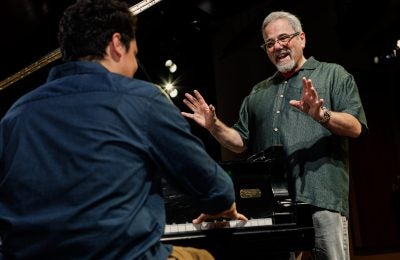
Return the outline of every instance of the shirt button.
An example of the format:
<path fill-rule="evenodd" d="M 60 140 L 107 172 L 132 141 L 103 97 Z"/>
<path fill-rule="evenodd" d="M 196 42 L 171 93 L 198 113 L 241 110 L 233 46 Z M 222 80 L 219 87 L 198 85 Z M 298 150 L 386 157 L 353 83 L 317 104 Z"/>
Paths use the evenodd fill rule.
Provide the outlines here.
<path fill-rule="evenodd" d="M 281 94 L 280 97 L 283 98 L 283 94 Z"/>
<path fill-rule="evenodd" d="M 280 112 L 280 110 L 277 110 L 276 113 L 279 114 Z"/>
<path fill-rule="evenodd" d="M 278 131 L 278 128 L 276 128 L 272 129 L 276 132 Z"/>

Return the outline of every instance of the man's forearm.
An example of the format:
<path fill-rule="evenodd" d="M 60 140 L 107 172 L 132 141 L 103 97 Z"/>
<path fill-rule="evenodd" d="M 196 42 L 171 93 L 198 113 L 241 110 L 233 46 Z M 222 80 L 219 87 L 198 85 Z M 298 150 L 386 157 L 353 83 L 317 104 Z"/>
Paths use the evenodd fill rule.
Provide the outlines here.
<path fill-rule="evenodd" d="M 218 119 L 217 119 L 215 123 L 209 130 L 208 128 L 209 131 L 216 139 L 222 146 L 236 153 L 240 153 L 246 150 L 247 147 L 245 145 L 239 133 L 234 129 L 228 126 Z"/>
<path fill-rule="evenodd" d="M 362 129 L 361 123 L 353 116 L 347 113 L 337 112 L 331 112 L 331 117 L 328 122 L 324 123 L 323 125 L 333 133 L 341 136 L 345 136 L 355 138 L 359 137 L 361 133 Z"/>

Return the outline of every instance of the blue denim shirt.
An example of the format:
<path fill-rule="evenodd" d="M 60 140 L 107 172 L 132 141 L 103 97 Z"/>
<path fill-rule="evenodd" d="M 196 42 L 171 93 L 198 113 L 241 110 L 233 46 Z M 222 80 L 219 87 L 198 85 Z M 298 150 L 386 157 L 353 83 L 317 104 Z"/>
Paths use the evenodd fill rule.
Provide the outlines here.
<path fill-rule="evenodd" d="M 18 258 L 37 257 L 52 259 L 166 259 L 172 247 L 159 243 L 165 224 L 165 212 L 161 186 L 161 176 L 169 180 L 199 201 L 198 206 L 208 213 L 215 213 L 230 207 L 234 200 L 234 193 L 231 179 L 205 151 L 202 142 L 191 134 L 189 125 L 180 112 L 164 95 L 159 88 L 149 83 L 111 73 L 97 63 L 80 61 L 63 64 L 51 70 L 47 83 L 19 99 L 2 119 L 0 127 L 0 232 L 3 242 L 1 250 Z"/>
<path fill-rule="evenodd" d="M 322 125 L 289 104 L 290 99 L 300 100 L 302 91 L 302 77 L 310 78 L 320 98 L 324 99 L 325 105 L 329 110 L 348 113 L 356 117 L 366 130 L 367 123 L 357 86 L 353 77 L 342 66 L 330 63 L 320 62 L 311 57 L 306 62 L 299 71 L 287 79 L 282 78 L 279 73 L 257 84 L 243 102 L 241 107 L 239 120 L 234 126 L 248 147 L 250 153 L 255 153 L 274 145 L 283 145 L 287 156 L 286 160 L 288 173 L 289 189 L 295 200 L 306 202 L 318 207 L 339 212 L 347 216 L 349 212 L 349 205 L 348 201 L 349 185 L 348 138 L 333 134 Z"/>

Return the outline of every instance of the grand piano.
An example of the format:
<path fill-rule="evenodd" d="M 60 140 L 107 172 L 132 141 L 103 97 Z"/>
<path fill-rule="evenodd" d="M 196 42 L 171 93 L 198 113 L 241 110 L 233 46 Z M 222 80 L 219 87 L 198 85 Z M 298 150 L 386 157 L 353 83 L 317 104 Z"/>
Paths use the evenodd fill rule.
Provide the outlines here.
<path fill-rule="evenodd" d="M 176 245 L 197 247 L 208 249 L 218 259 L 274 259 L 285 258 L 288 253 L 294 251 L 311 250 L 314 246 L 314 230 L 312 224 L 311 212 L 308 204 L 293 202 L 290 198 L 286 184 L 285 168 L 283 161 L 283 146 L 273 146 L 245 160 L 224 161 L 219 164 L 230 174 L 234 184 L 238 211 L 249 217 L 249 221 L 222 219 L 211 220 L 201 224 L 192 224 L 191 220 L 201 213 L 190 198 L 179 192 L 172 186 L 164 182 L 164 195 L 166 199 L 167 223 L 162 241 Z"/>

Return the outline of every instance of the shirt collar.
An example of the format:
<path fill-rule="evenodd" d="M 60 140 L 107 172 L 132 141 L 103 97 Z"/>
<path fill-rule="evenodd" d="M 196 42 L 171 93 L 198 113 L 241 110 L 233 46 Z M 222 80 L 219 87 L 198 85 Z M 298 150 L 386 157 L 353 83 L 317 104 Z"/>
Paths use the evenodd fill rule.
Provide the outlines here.
<path fill-rule="evenodd" d="M 311 69 L 312 70 L 316 69 L 319 63 L 312 55 L 303 65 L 300 69 L 301 70 L 307 70 Z"/>
<path fill-rule="evenodd" d="M 313 56 L 310 56 L 303 65 L 298 71 L 288 78 L 287 79 L 283 78 L 281 74 L 277 70 L 275 73 L 272 77 L 272 78 L 277 79 L 283 80 L 282 79 L 286 80 L 293 77 L 297 75 L 299 71 L 310 70 L 315 70 L 317 67 L 319 63 Z"/>
<path fill-rule="evenodd" d="M 71 75 L 81 74 L 85 74 L 90 73 L 90 74 L 97 73 L 105 73 L 109 72 L 107 69 L 100 64 L 92 61 L 74 61 L 70 62 L 67 62 L 63 64 L 55 66 L 50 70 L 49 75 L 47 79 L 48 82 L 59 78 Z"/>

